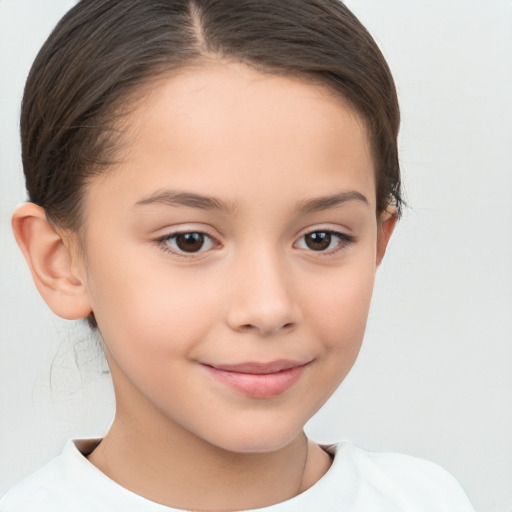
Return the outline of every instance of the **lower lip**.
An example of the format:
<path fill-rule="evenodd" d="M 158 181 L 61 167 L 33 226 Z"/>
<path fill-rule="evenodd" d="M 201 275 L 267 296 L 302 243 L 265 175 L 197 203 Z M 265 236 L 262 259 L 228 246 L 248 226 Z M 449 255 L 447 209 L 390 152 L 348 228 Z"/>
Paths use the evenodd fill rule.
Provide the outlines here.
<path fill-rule="evenodd" d="M 245 373 L 228 371 L 204 365 L 203 366 L 215 379 L 239 392 L 251 397 L 264 399 L 276 397 L 282 394 L 292 387 L 299 379 L 306 365 L 298 366 L 274 373 L 262 374 Z"/>

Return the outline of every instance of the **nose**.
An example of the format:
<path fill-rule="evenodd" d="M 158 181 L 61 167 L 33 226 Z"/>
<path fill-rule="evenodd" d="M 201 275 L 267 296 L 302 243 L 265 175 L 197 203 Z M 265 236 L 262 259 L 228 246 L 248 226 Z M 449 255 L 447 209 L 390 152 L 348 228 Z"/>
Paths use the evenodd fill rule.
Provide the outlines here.
<path fill-rule="evenodd" d="M 264 336 L 268 336 L 293 330 L 296 326 L 300 319 L 300 311 L 293 288 L 293 281 L 290 268 L 277 254 L 273 254 L 268 251 L 259 251 L 251 256 L 241 258 L 237 270 L 231 274 L 231 298 L 227 315 L 227 322 L 230 328 L 238 332 L 253 332 Z"/>

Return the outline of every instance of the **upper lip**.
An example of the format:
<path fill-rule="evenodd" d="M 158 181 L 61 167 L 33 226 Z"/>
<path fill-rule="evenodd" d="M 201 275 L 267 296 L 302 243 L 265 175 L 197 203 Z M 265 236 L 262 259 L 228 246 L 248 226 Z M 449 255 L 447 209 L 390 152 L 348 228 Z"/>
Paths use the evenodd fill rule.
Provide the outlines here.
<path fill-rule="evenodd" d="M 304 366 L 310 362 L 308 361 L 304 362 L 288 360 L 275 360 L 277 361 L 265 362 L 248 362 L 237 364 L 210 364 L 202 363 L 204 364 L 218 370 L 240 373 L 255 374 L 268 374 L 275 373 L 293 368 Z"/>

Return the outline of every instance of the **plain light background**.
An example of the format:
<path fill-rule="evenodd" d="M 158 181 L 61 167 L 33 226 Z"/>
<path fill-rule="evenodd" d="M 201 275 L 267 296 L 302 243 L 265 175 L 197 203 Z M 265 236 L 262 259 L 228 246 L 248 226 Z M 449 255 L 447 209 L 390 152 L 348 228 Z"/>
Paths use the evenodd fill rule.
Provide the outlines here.
<path fill-rule="evenodd" d="M 512 234 L 512 2 L 508 0 L 352 0 L 347 3 L 375 37 L 388 60 L 398 86 L 403 118 L 400 142 L 403 171 L 409 207 L 396 232 L 379 274 L 366 337 L 358 363 L 337 393 L 308 426 L 310 436 L 326 443 L 348 438 L 368 450 L 405 452 L 439 462 L 459 479 L 479 512 L 512 512 Z M 10 214 L 25 197 L 18 138 L 19 103 L 25 78 L 35 54 L 57 20 L 74 2 L 70 0 L 0 0 L 0 492 L 59 452 L 67 438 L 92 437 L 104 434 L 113 416 L 113 395 L 89 332 L 81 325 L 56 319 L 40 299 L 10 232 Z"/>

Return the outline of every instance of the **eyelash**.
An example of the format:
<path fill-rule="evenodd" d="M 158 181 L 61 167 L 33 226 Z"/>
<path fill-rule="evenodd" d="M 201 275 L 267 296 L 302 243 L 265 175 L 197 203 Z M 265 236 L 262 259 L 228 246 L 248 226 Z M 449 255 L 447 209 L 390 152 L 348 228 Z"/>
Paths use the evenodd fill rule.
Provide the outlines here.
<path fill-rule="evenodd" d="M 221 244 L 214 237 L 207 233 L 202 231 L 187 230 L 170 233 L 158 238 L 154 242 L 165 252 L 170 253 L 179 257 L 190 258 L 209 250 Z M 301 249 L 317 254 L 321 257 L 330 256 L 347 247 L 357 241 L 354 236 L 333 230 L 327 229 L 316 229 L 305 233 L 293 245 L 295 248 L 299 241 L 310 235 L 322 233 L 338 239 L 338 242 L 335 247 L 329 250 L 316 250 L 306 247 Z M 201 246 L 200 250 L 187 252 L 178 248 L 174 249 L 169 246 L 170 242 L 177 239 L 180 235 L 199 235 L 210 242 L 212 246 L 205 249 Z"/>

